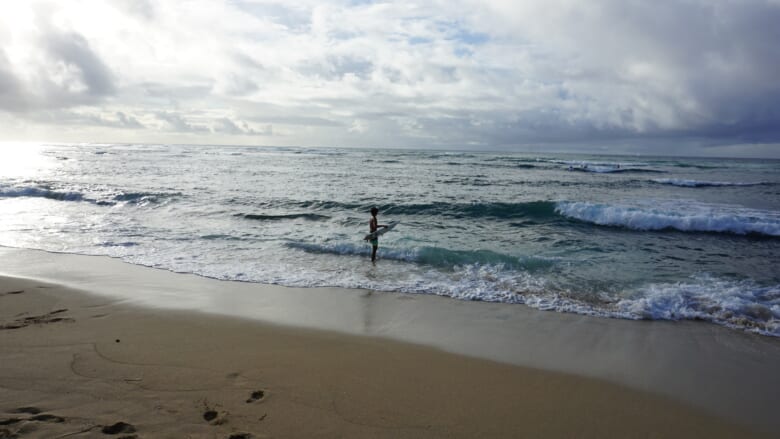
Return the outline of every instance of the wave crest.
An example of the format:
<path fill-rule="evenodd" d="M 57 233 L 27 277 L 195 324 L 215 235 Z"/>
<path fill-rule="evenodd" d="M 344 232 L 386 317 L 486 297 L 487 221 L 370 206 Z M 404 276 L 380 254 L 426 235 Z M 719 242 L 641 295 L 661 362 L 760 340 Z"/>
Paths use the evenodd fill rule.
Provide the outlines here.
<path fill-rule="evenodd" d="M 635 230 L 656 230 L 673 229 L 686 232 L 709 232 L 728 233 L 741 235 L 752 234 L 771 236 L 780 236 L 780 212 L 744 208 L 740 207 L 692 202 L 657 202 L 650 205 L 612 205 L 584 202 L 558 202 L 555 208 L 556 212 L 566 217 L 599 225 L 622 227 Z"/>
<path fill-rule="evenodd" d="M 19 198 L 23 197 L 38 198 L 44 198 L 59 201 L 89 202 L 100 205 L 112 205 L 113 203 L 109 201 L 103 201 L 87 197 L 84 193 L 76 191 L 70 191 L 54 190 L 50 188 L 41 186 L 24 186 L 20 187 L 5 187 L 0 190 L 0 198 Z"/>
<path fill-rule="evenodd" d="M 114 206 L 118 204 L 134 204 L 140 206 L 152 204 L 160 204 L 174 197 L 183 195 L 179 193 L 126 192 L 106 192 L 105 190 L 90 194 L 77 190 L 55 189 L 45 183 L 32 186 L 6 186 L 0 187 L 0 198 L 44 198 L 59 201 L 85 202 L 103 206 Z"/>
<path fill-rule="evenodd" d="M 533 257 L 518 257 L 487 250 L 453 250 L 437 247 L 423 246 L 425 247 L 405 248 L 382 247 L 382 258 L 392 260 L 449 268 L 475 264 L 497 266 L 508 268 L 531 270 L 547 267 L 553 264 L 551 260 Z M 366 245 L 358 245 L 350 243 L 318 244 L 313 243 L 291 242 L 286 244 L 287 247 L 301 250 L 311 253 L 317 253 L 343 255 L 363 256 L 370 253 L 370 247 Z"/>

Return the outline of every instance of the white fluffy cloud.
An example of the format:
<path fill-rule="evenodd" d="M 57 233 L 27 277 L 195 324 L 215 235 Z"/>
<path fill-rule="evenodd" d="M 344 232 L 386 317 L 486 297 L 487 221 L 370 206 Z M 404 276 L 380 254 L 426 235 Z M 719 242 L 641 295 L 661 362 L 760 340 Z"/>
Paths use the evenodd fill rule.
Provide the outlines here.
<path fill-rule="evenodd" d="M 119 141 L 296 145 L 495 147 L 562 145 L 572 148 L 614 144 L 661 148 L 672 139 L 691 145 L 774 144 L 780 143 L 780 3 L 775 0 L 676 0 L 653 2 L 543 0 L 537 1 L 466 0 L 417 2 L 319 1 L 285 2 L 269 0 L 209 0 L 35 1 L 0 3 L 0 139 L 43 138 L 54 141 Z"/>

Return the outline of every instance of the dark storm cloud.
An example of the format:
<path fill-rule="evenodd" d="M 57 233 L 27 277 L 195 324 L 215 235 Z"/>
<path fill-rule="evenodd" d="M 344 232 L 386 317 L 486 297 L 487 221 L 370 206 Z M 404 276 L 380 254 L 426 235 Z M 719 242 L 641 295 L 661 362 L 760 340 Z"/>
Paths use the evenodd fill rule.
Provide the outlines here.
<path fill-rule="evenodd" d="M 689 90 L 707 108 L 712 109 L 713 119 L 702 127 L 694 127 L 694 132 L 716 136 L 742 137 L 746 139 L 753 137 L 757 140 L 780 140 L 780 52 L 780 3 L 747 2 L 741 6 L 733 2 L 728 9 L 712 8 L 709 22 L 698 23 L 695 35 L 705 35 L 699 45 L 687 48 L 684 55 L 688 57 L 692 72 L 686 79 Z M 668 42 L 670 50 L 687 45 L 684 32 L 675 39 L 681 43 Z"/>
<path fill-rule="evenodd" d="M 612 23 L 617 41 L 606 41 L 611 35 L 606 31 L 602 39 L 596 39 L 606 53 L 602 55 L 589 54 L 604 74 L 603 80 L 613 80 L 616 84 L 626 78 L 620 76 L 621 63 L 641 62 L 664 71 L 671 79 L 668 88 L 678 90 L 657 90 L 655 96 L 664 105 L 675 114 L 676 121 L 673 127 L 650 124 L 634 132 L 635 136 L 654 137 L 669 134 L 704 137 L 723 140 L 780 141 L 780 7 L 780 2 L 749 0 L 737 2 L 702 1 L 632 2 L 613 0 L 602 4 L 603 23 Z M 654 85 L 650 77 L 647 83 L 634 79 L 632 84 L 638 92 L 651 90 Z M 619 135 L 632 134 L 608 125 L 599 129 Z M 694 102 L 695 110 L 686 108 L 686 101 Z M 611 76 L 610 65 L 616 67 Z M 599 48 L 583 47 L 586 51 Z M 624 106 L 624 110 L 631 110 L 631 106 Z"/>

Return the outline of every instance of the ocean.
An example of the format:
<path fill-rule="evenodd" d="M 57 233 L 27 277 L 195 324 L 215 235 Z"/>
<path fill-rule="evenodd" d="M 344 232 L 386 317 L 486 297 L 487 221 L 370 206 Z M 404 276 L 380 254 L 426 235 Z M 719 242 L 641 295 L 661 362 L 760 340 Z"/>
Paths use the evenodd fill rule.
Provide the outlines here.
<path fill-rule="evenodd" d="M 0 151 L 0 246 L 114 257 L 135 264 L 219 279 L 307 287 L 330 286 L 446 296 L 455 299 L 520 304 L 543 310 L 636 320 L 697 320 L 769 336 L 780 336 L 780 160 L 763 160 L 524 153 L 273 147 L 98 144 L 4 145 Z M 370 263 L 370 246 L 364 240 L 373 205 L 380 209 L 379 222 L 399 221 L 397 228 L 381 237 L 377 264 Z"/>

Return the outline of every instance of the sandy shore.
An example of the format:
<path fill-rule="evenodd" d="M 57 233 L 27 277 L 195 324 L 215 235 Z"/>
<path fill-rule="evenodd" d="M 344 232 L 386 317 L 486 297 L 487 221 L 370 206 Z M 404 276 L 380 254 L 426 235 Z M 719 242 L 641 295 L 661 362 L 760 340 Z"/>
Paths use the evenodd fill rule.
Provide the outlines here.
<path fill-rule="evenodd" d="M 108 296 L 94 295 L 37 280 L 1 277 L 0 286 L 0 437 L 190 437 L 368 438 L 583 437 L 673 437 L 730 438 L 763 437 L 746 425 L 740 425 L 671 399 L 600 380 L 489 361 L 380 338 L 271 325 L 252 320 L 129 305 Z"/>

